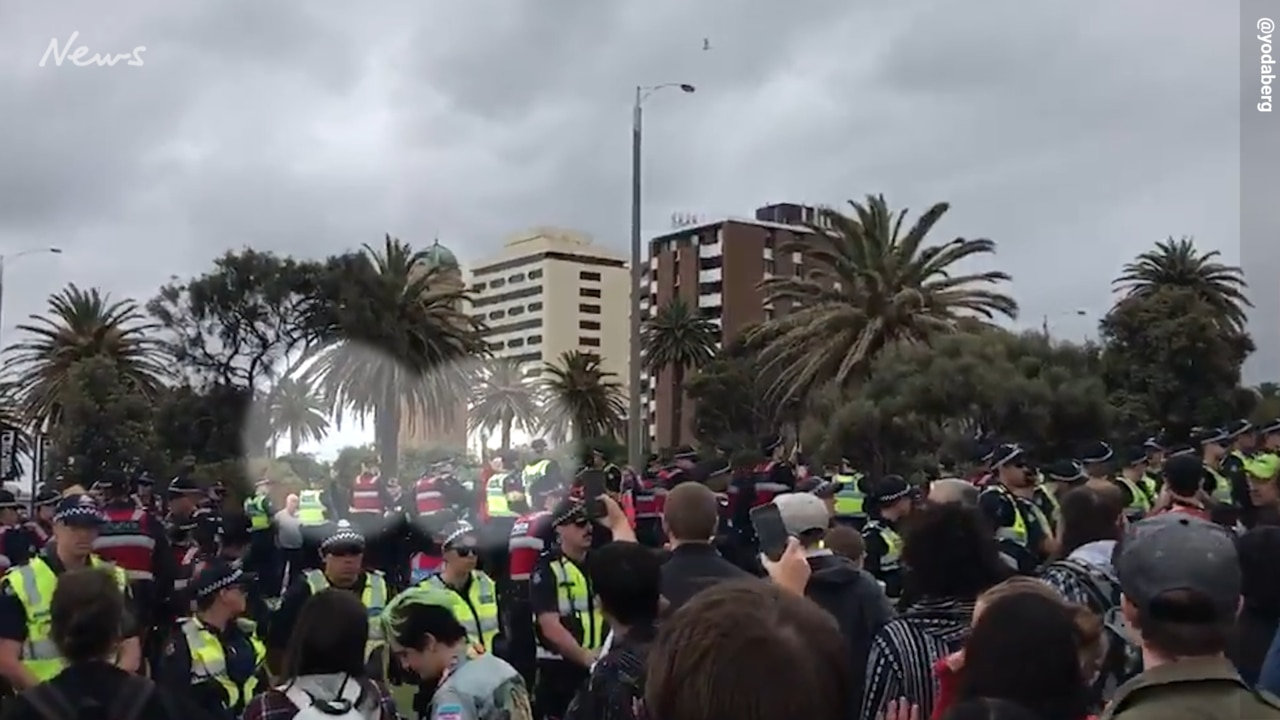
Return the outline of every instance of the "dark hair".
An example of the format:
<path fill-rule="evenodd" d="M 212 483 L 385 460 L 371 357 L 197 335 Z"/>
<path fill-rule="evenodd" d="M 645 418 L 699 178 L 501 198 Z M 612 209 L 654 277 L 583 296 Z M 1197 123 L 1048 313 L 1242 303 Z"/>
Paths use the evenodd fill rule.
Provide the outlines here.
<path fill-rule="evenodd" d="M 658 616 L 661 592 L 661 559 L 652 549 L 634 542 L 612 542 L 594 551 L 588 556 L 587 571 L 594 593 L 599 597 L 602 609 L 623 625 L 630 626 L 654 622 Z"/>
<path fill-rule="evenodd" d="M 663 516 L 669 533 L 672 539 L 679 541 L 705 542 L 710 540 L 716 531 L 719 519 L 719 505 L 714 493 L 701 483 L 684 482 L 671 489 L 666 498 Z"/>
<path fill-rule="evenodd" d="M 909 516 L 904 528 L 902 558 L 906 571 L 904 578 L 905 595 L 914 600 L 926 597 L 973 600 L 983 591 L 1010 576 L 1013 571 L 1000 559 L 999 548 L 990 527 L 978 509 L 955 503 L 927 505 Z"/>
<path fill-rule="evenodd" d="M 94 567 L 68 571 L 60 576 L 50 601 L 50 638 L 68 664 L 99 660 L 110 655 L 121 639 L 125 620 L 125 597 L 114 575 L 106 569 Z"/>
<path fill-rule="evenodd" d="M 345 590 L 328 588 L 314 594 L 302 605 L 282 662 L 282 680 L 292 680 L 303 675 L 341 673 L 357 678 L 366 676 L 365 647 L 368 637 L 369 622 L 366 608 L 354 594 Z"/>
<path fill-rule="evenodd" d="M 1077 613 L 1060 600 L 1034 592 L 1020 592 L 997 598 L 984 608 L 965 644 L 964 662 L 957 675 L 957 699 L 998 698 L 1010 700 L 1035 711 L 1045 720 L 1079 720 L 1089 714 L 1091 695 L 1082 665 L 1081 651 L 1087 639 L 1082 637 Z M 1096 642 L 1102 628 L 1097 624 L 1089 641 Z"/>
<path fill-rule="evenodd" d="M 420 603 L 407 603 L 397 608 L 393 640 L 401 647 L 421 650 L 425 648 L 428 635 L 443 644 L 452 646 L 467 637 L 467 630 L 449 608 L 434 604 Z"/>
<path fill-rule="evenodd" d="M 1085 486 L 1070 489 L 1059 498 L 1062 539 L 1058 557 L 1063 559 L 1080 547 L 1091 542 L 1106 540 L 1120 540 L 1122 526 L 1120 521 L 1124 508 L 1120 501 L 1119 493 L 1109 493 Z"/>
<path fill-rule="evenodd" d="M 1040 716 L 1024 707 L 1008 700 L 988 698 L 980 698 L 962 702 L 953 706 L 942 716 L 942 720 L 1043 720 Z"/>
<path fill-rule="evenodd" d="M 1134 623 L 1143 641 L 1161 654 L 1171 658 L 1202 657 L 1225 652 L 1235 639 L 1236 617 L 1216 618 L 1211 621 L 1187 621 L 1167 618 L 1211 618 L 1215 613 L 1207 598 L 1201 594 L 1178 590 L 1164 593 L 1151 601 L 1147 607 L 1139 608 Z"/>
<path fill-rule="evenodd" d="M 1240 537 L 1237 543 L 1238 558 L 1242 574 L 1242 597 L 1246 608 L 1253 612 L 1270 617 L 1280 617 L 1280 576 L 1275 570 L 1276 557 L 1280 557 L 1280 527 L 1262 526 L 1250 530 Z"/>
<path fill-rule="evenodd" d="M 837 554 L 855 561 L 862 560 L 865 556 L 865 543 L 860 533 L 852 527 L 839 525 L 828 530 L 824 538 L 825 547 Z"/>
<path fill-rule="evenodd" d="M 1201 490 L 1204 480 L 1204 470 L 1199 456 L 1175 456 L 1166 460 L 1162 468 L 1162 475 L 1165 485 L 1172 494 L 1181 497 L 1194 497 Z"/>
<path fill-rule="evenodd" d="M 645 703 L 648 717 L 664 720 L 732 720 L 791 717 L 813 720 L 836 720 L 855 716 L 862 688 L 851 688 L 848 652 L 835 619 L 811 601 L 766 582 L 750 579 L 721 583 L 699 593 L 666 620 L 650 652 L 645 687 Z"/>

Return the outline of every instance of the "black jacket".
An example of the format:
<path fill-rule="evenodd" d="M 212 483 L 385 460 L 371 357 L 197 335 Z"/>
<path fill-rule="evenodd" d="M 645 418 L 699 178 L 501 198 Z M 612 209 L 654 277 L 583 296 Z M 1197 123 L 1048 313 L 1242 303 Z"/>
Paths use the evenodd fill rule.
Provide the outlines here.
<path fill-rule="evenodd" d="M 867 660 L 874 637 L 894 616 L 893 608 L 883 590 L 874 578 L 846 558 L 832 554 L 828 551 L 815 551 L 808 560 L 812 572 L 805 590 L 806 595 L 835 618 L 848 646 L 852 674 L 850 678 L 851 687 L 862 688 L 865 680 Z"/>
<path fill-rule="evenodd" d="M 676 547 L 662 567 L 661 592 L 670 604 L 669 610 L 674 611 L 703 589 L 723 581 L 753 577 L 750 574 L 723 558 L 715 548 L 708 544 L 689 544 Z"/>
<path fill-rule="evenodd" d="M 106 717 L 110 708 L 116 707 L 116 703 L 130 704 L 119 697 L 123 691 L 133 693 L 130 685 L 137 683 L 141 686 L 152 686 L 149 696 L 137 709 L 137 720 L 214 720 L 213 716 L 194 706 L 186 699 L 154 685 L 151 681 L 136 677 L 108 664 L 94 662 L 69 666 L 47 683 L 60 691 L 65 700 L 82 713 L 80 717 Z M 7 700 L 3 715 L 4 720 L 44 720 L 44 716 L 37 710 L 29 698 L 29 692 Z"/>

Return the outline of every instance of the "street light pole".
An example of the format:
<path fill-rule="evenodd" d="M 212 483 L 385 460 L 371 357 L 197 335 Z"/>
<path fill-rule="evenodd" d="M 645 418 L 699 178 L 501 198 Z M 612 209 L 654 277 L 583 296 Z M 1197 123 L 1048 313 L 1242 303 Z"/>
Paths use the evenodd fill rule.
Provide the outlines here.
<path fill-rule="evenodd" d="M 3 300 L 5 288 L 4 275 L 7 262 L 26 256 L 42 253 L 55 254 L 62 254 L 62 249 L 58 247 L 42 247 L 38 248 L 32 248 L 8 255 L 0 254 L 0 335 L 3 335 Z M 0 342 L 0 348 L 4 347 Z"/>
<path fill-rule="evenodd" d="M 628 460 L 631 467 L 638 472 L 643 471 L 645 428 L 647 424 L 640 391 L 643 354 L 641 345 L 642 327 L 642 300 L 648 293 L 648 287 L 642 287 L 644 273 L 642 254 L 642 204 L 641 181 L 642 151 L 642 109 L 644 100 L 656 91 L 669 87 L 677 87 L 686 93 L 694 93 L 695 86 L 685 83 L 668 83 L 654 86 L 636 86 L 632 120 L 631 195 L 631 223 L 630 234 L 631 266 L 629 382 Z"/>

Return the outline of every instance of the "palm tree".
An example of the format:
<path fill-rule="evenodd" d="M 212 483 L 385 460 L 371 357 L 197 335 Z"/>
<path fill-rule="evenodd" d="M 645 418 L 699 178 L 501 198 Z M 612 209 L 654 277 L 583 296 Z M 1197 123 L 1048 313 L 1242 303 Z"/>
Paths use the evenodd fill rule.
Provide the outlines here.
<path fill-rule="evenodd" d="M 669 446 L 679 445 L 682 434 L 686 371 L 700 369 L 711 361 L 719 343 L 720 330 L 713 322 L 703 317 L 680 297 L 675 297 L 644 322 L 641 339 L 645 367 L 653 378 L 669 368 L 672 373 L 672 384 L 675 394 L 671 407 Z"/>
<path fill-rule="evenodd" d="M 290 454 L 296 454 L 302 443 L 323 438 L 329 427 L 324 400 L 306 383 L 292 377 L 283 377 L 272 388 L 267 399 L 269 423 L 273 440 L 283 437 L 288 437 Z"/>
<path fill-rule="evenodd" d="M 103 357 L 112 360 L 124 384 L 148 398 L 155 398 L 170 375 L 167 347 L 156 335 L 160 325 L 146 320 L 137 303 L 130 299 L 114 301 L 96 288 L 84 290 L 73 284 L 50 296 L 47 315 L 31 315 L 30 322 L 16 328 L 27 336 L 6 350 L 5 375 L 18 391 L 17 406 L 19 415 L 32 427 L 58 422 L 58 396 L 67 384 L 71 367 L 81 360 Z"/>
<path fill-rule="evenodd" d="M 330 273 L 336 278 L 327 298 L 307 319 L 311 341 L 303 380 L 322 390 L 332 417 L 345 410 L 363 418 L 372 417 L 382 471 L 394 477 L 398 469 L 400 431 L 403 419 L 411 431 L 421 422 L 449 426 L 464 409 L 467 391 L 473 379 L 473 361 L 488 352 L 480 333 L 482 326 L 464 311 L 469 295 L 458 277 L 458 268 L 432 262 L 431 256 L 387 235 L 381 250 L 365 245 L 363 254 L 343 258 Z"/>
<path fill-rule="evenodd" d="M 1247 318 L 1246 309 L 1253 306 L 1244 293 L 1247 286 L 1241 268 L 1217 262 L 1221 252 L 1213 251 L 1202 253 L 1197 250 L 1192 238 L 1186 237 L 1176 240 L 1170 237 L 1165 241 L 1157 243 L 1155 249 L 1142 253 L 1124 267 L 1121 275 L 1113 281 L 1113 286 L 1125 292 L 1125 298 L 1145 298 L 1166 287 L 1179 287 L 1191 290 L 1220 316 L 1232 330 L 1243 331 Z"/>
<path fill-rule="evenodd" d="M 768 395 L 779 406 L 804 397 L 829 381 L 842 388 L 865 373 L 871 359 L 884 348 L 896 342 L 926 342 L 936 334 L 953 332 L 961 318 L 992 320 L 997 316 L 1016 317 L 1018 306 L 1012 298 L 990 287 L 1011 280 L 1006 272 L 959 273 L 955 265 L 976 256 L 994 254 L 996 245 L 992 240 L 958 238 L 944 244 L 926 245 L 926 235 L 950 208 L 946 202 L 933 205 L 903 234 L 907 211 L 891 212 L 882 196 L 869 196 L 865 204 L 850 201 L 851 216 L 825 209 L 803 246 L 809 270 L 802 277 L 770 278 L 760 284 L 768 305 L 775 304 L 788 312 L 757 327 L 747 340 L 761 343 L 762 372 L 776 379 Z"/>
<path fill-rule="evenodd" d="M 625 406 L 623 389 L 615 374 L 602 370 L 598 355 L 576 351 L 566 351 L 560 356 L 557 362 L 546 363 L 543 390 L 546 399 L 542 427 L 548 435 L 556 438 L 581 441 L 592 438 L 617 436 L 622 430 Z"/>
<path fill-rule="evenodd" d="M 501 446 L 504 451 L 510 449 L 512 429 L 515 425 L 530 431 L 537 426 L 540 420 L 540 388 L 524 374 L 521 364 L 511 359 L 499 358 L 486 363 L 479 375 L 472 393 L 469 409 L 469 424 L 471 430 L 489 434 L 494 428 L 500 428 Z"/>

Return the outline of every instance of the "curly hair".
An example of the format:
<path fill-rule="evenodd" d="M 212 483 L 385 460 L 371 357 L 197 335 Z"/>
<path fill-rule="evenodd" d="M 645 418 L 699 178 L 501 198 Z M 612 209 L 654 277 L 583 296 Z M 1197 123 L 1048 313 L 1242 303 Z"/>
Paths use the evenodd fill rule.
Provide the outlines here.
<path fill-rule="evenodd" d="M 916 600 L 927 597 L 973 600 L 985 590 L 1010 576 L 1013 572 L 1000 558 L 998 545 L 991 529 L 978 509 L 955 503 L 930 504 L 910 515 L 904 527 L 902 558 L 906 571 L 904 578 L 904 596 Z"/>

